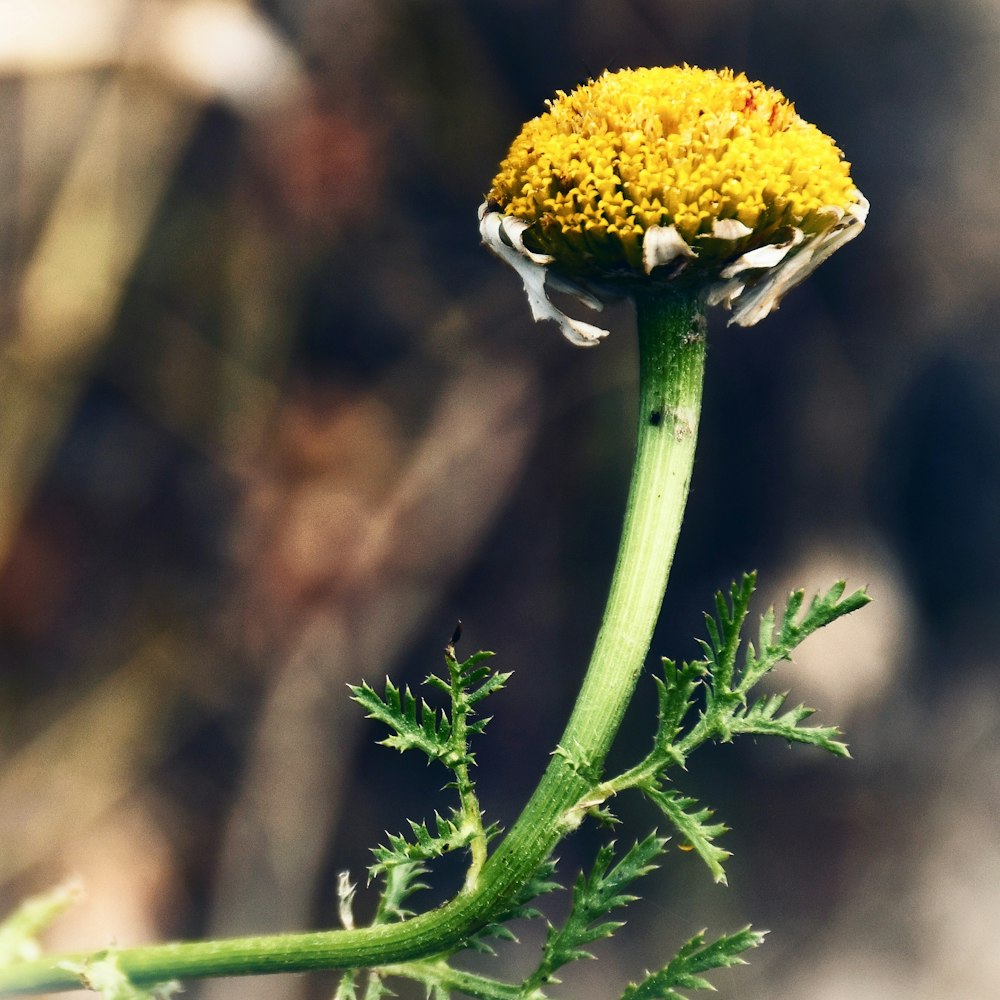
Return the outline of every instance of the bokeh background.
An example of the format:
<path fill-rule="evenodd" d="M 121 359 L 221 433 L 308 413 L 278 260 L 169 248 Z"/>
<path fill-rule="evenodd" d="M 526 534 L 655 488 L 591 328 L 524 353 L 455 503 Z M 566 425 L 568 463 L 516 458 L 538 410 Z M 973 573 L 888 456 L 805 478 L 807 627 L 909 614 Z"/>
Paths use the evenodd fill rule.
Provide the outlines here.
<path fill-rule="evenodd" d="M 762 574 L 761 610 L 793 586 L 869 583 L 875 605 L 810 641 L 778 680 L 847 731 L 855 762 L 764 743 L 707 751 L 683 780 L 733 826 L 729 889 L 714 886 L 693 856 L 672 851 L 600 962 L 568 970 L 562 995 L 605 1000 L 706 924 L 713 934 L 751 922 L 774 932 L 751 966 L 714 977 L 723 996 L 799 1000 L 989 1000 L 1000 988 L 1000 770 L 997 611 L 1000 601 L 1000 390 L 997 341 L 1000 124 L 1000 5 L 994 0 L 599 0 L 4 0 L 0 10 L 0 896 L 3 906 L 74 874 L 88 894 L 49 934 L 54 949 L 333 925 L 336 871 L 364 872 L 370 846 L 436 805 L 442 775 L 372 744 L 381 734 L 345 696 L 348 680 L 417 682 L 436 665 L 457 618 L 466 623 L 462 649 L 493 648 L 515 676 L 479 749 L 481 791 L 490 817 L 510 825 L 560 733 L 597 624 L 616 540 L 631 451 L 635 362 L 629 311 L 612 311 L 613 334 L 597 351 L 574 351 L 553 328 L 533 326 L 516 277 L 479 247 L 475 210 L 509 141 L 546 98 L 607 68 L 680 62 L 737 68 L 786 91 L 805 116 L 838 139 L 873 207 L 868 228 L 754 330 L 729 329 L 713 315 L 705 408 L 692 500 L 654 653 L 689 657 L 713 592 L 753 566 Z M 313 975 L 191 985 L 186 995 L 213 1000 L 329 997 L 333 978 Z M 645 680 L 616 760 L 642 753 L 651 723 L 652 682 Z M 597 835 L 583 830 L 561 850 L 565 880 L 593 853 Z M 525 949 L 501 954 L 500 968 L 513 977 L 530 963 L 540 931 L 524 928 Z M 631 834 L 657 822 L 641 801 L 620 803 Z"/>

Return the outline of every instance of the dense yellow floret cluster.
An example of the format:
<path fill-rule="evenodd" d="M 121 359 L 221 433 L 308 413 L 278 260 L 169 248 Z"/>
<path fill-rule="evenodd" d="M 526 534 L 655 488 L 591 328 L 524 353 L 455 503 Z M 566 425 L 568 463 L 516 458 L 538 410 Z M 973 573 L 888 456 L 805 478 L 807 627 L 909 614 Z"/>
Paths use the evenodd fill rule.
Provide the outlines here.
<path fill-rule="evenodd" d="M 793 105 L 778 91 L 727 70 L 711 71 L 686 66 L 609 72 L 570 93 L 559 92 L 545 113 L 524 125 L 491 185 L 488 206 L 530 224 L 527 240 L 534 249 L 552 254 L 562 263 L 592 268 L 641 267 L 643 234 L 653 226 L 672 226 L 687 243 L 706 241 L 702 260 L 711 255 L 713 223 L 732 219 L 754 231 L 740 240 L 743 249 L 763 243 L 783 226 L 809 229 L 830 223 L 819 211 L 827 206 L 846 208 L 859 199 L 846 162 L 832 139 L 798 116 Z"/>

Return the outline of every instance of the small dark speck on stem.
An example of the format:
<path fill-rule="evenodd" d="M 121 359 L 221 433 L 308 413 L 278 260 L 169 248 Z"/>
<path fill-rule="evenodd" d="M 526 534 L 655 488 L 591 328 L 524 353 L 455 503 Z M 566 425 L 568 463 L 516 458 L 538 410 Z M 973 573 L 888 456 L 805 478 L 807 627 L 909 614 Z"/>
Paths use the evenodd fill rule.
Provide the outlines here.
<path fill-rule="evenodd" d="M 650 414 L 649 421 L 650 425 L 655 427 L 660 425 L 662 421 L 662 411 L 658 409 L 654 409 Z"/>

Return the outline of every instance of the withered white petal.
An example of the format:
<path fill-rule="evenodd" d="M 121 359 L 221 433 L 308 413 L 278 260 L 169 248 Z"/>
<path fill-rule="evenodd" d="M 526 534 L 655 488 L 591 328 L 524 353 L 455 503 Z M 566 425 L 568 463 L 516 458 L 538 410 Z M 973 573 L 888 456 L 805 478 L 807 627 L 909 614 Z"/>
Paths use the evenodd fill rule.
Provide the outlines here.
<path fill-rule="evenodd" d="M 829 228 L 807 239 L 794 248 L 779 264 L 761 275 L 755 282 L 747 281 L 747 288 L 731 297 L 729 304 L 732 310 L 731 324 L 735 323 L 745 327 L 754 325 L 778 307 L 783 296 L 802 281 L 836 250 L 858 235 L 864 226 L 868 210 L 868 201 L 858 192 L 858 203 L 849 207 L 840 220 L 833 212 L 832 224 Z"/>
<path fill-rule="evenodd" d="M 500 227 L 502 233 L 516 250 L 538 264 L 550 264 L 553 260 L 553 256 L 546 254 L 533 252 L 524 244 L 523 237 L 524 232 L 529 228 L 529 224 L 520 219 L 501 216 Z"/>
<path fill-rule="evenodd" d="M 706 296 L 706 304 L 710 306 L 721 305 L 726 308 L 731 308 L 733 302 L 742 292 L 746 286 L 746 282 L 735 277 L 731 279 L 715 283 L 710 287 Z"/>
<path fill-rule="evenodd" d="M 814 251 L 812 259 L 814 268 L 824 261 L 842 246 L 857 236 L 864 227 L 870 206 L 868 200 L 858 191 L 858 202 L 850 206 L 832 227 L 817 238 L 818 245 Z"/>
<path fill-rule="evenodd" d="M 549 271 L 547 275 L 547 286 L 554 290 L 575 296 L 583 304 L 595 311 L 602 311 L 606 303 L 590 290 L 559 275 Z"/>
<path fill-rule="evenodd" d="M 745 270 L 760 268 L 772 268 L 781 262 L 793 248 L 802 242 L 804 237 L 803 233 L 800 229 L 795 228 L 790 239 L 780 243 L 767 245 L 757 248 L 742 255 L 735 261 L 723 269 L 720 273 L 724 279 L 731 278 Z"/>
<path fill-rule="evenodd" d="M 736 240 L 751 235 L 753 230 L 741 222 L 737 219 L 717 219 L 713 221 L 711 236 L 714 238 L 728 240 Z"/>
<path fill-rule="evenodd" d="M 480 230 L 483 241 L 497 256 L 515 270 L 522 280 L 534 321 L 549 320 L 557 323 L 564 336 L 577 346 L 594 346 L 608 334 L 608 330 L 570 318 L 549 299 L 546 285 L 547 267 L 552 257 L 531 252 L 523 243 L 523 233 L 527 226 L 520 220 L 507 219 L 500 212 L 489 212 L 480 208 Z M 559 280 L 559 288 L 575 295 L 593 309 L 601 304 L 592 295 L 564 280 Z"/>
<path fill-rule="evenodd" d="M 818 210 L 818 215 L 830 215 L 834 217 L 834 222 L 839 222 L 847 212 L 843 207 L 835 205 L 827 205 Z"/>
<path fill-rule="evenodd" d="M 706 289 L 706 304 L 721 305 L 733 312 L 729 322 L 746 327 L 757 323 L 778 307 L 783 296 L 802 281 L 825 259 L 861 232 L 866 220 L 870 203 L 855 189 L 856 201 L 845 209 L 831 204 L 816 212 L 823 219 L 819 229 L 806 232 L 794 227 L 788 240 L 749 250 L 719 272 L 719 278 Z M 600 310 L 604 304 L 602 296 L 618 297 L 613 288 L 583 286 L 549 268 L 555 259 L 549 255 L 532 251 L 524 242 L 524 235 L 531 225 L 524 220 L 489 211 L 486 202 L 479 209 L 480 229 L 484 243 L 521 276 L 534 319 L 555 321 L 566 338 L 578 346 L 594 346 L 609 333 L 606 329 L 568 317 L 548 296 L 551 290 L 569 293 L 591 309 Z M 642 248 L 643 267 L 647 273 L 675 261 L 674 273 L 662 272 L 655 280 L 671 280 L 697 253 L 680 235 L 675 226 L 654 226 L 645 231 Z M 714 221 L 710 238 L 735 241 L 753 232 L 736 219 Z"/>
<path fill-rule="evenodd" d="M 695 257 L 696 253 L 680 235 L 675 226 L 653 226 L 647 229 L 643 237 L 642 248 L 643 264 L 646 274 L 650 274 L 654 269 L 675 260 L 678 256 Z"/>

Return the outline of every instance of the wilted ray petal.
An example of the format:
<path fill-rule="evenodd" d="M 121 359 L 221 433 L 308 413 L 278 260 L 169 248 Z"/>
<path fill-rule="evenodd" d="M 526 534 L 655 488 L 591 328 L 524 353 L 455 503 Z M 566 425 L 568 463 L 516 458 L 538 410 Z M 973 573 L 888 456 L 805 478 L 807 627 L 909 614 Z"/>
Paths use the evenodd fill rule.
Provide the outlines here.
<path fill-rule="evenodd" d="M 500 227 L 502 233 L 517 251 L 527 257 L 535 263 L 542 265 L 551 263 L 554 258 L 550 255 L 531 251 L 524 243 L 523 235 L 530 225 L 522 220 L 510 217 L 501 216 Z"/>
<path fill-rule="evenodd" d="M 813 268 L 825 260 L 841 247 L 859 235 L 865 224 L 870 206 L 868 200 L 858 191 L 858 202 L 848 207 L 845 213 L 833 227 L 819 237 L 818 244 L 813 257 Z"/>
<path fill-rule="evenodd" d="M 745 270 L 759 268 L 771 268 L 779 264 L 793 248 L 803 241 L 803 232 L 796 228 L 789 240 L 778 243 L 763 246 L 742 255 L 734 262 L 721 270 L 720 274 L 723 279 L 731 278 Z"/>
<path fill-rule="evenodd" d="M 717 219 L 713 221 L 711 236 L 716 239 L 735 240 L 751 235 L 754 230 L 736 219 Z"/>
<path fill-rule="evenodd" d="M 522 280 L 534 321 L 549 320 L 557 323 L 564 336 L 577 346 L 595 346 L 609 331 L 567 316 L 549 299 L 546 284 L 546 264 L 534 259 L 543 255 L 534 254 L 524 247 L 521 237 L 524 227 L 514 227 L 513 239 L 521 246 L 520 250 L 511 245 L 507 219 L 498 212 L 481 212 L 480 230 L 483 240 L 493 253 L 515 270 Z M 563 280 L 559 285 L 593 307 L 593 297 Z"/>
<path fill-rule="evenodd" d="M 706 302 L 708 306 L 722 305 L 727 308 L 731 307 L 732 303 L 742 292 L 746 286 L 746 282 L 736 278 L 719 282 L 711 286 L 706 296 Z"/>
<path fill-rule="evenodd" d="M 673 261 L 679 256 L 692 257 L 698 256 L 679 233 L 675 226 L 653 226 L 645 231 L 642 243 L 643 266 L 647 275 L 657 268 Z"/>
<path fill-rule="evenodd" d="M 802 244 L 777 266 L 766 272 L 746 290 L 731 297 L 732 316 L 729 323 L 746 327 L 754 325 L 779 306 L 781 298 L 792 288 L 800 283 L 834 252 L 861 232 L 867 215 L 868 203 L 859 192 L 859 202 L 849 207 L 841 219 L 827 230 Z"/>
<path fill-rule="evenodd" d="M 547 271 L 547 286 L 553 290 L 565 293 L 574 296 L 582 303 L 591 309 L 598 312 L 603 310 L 605 303 L 591 291 L 551 271 Z"/>

